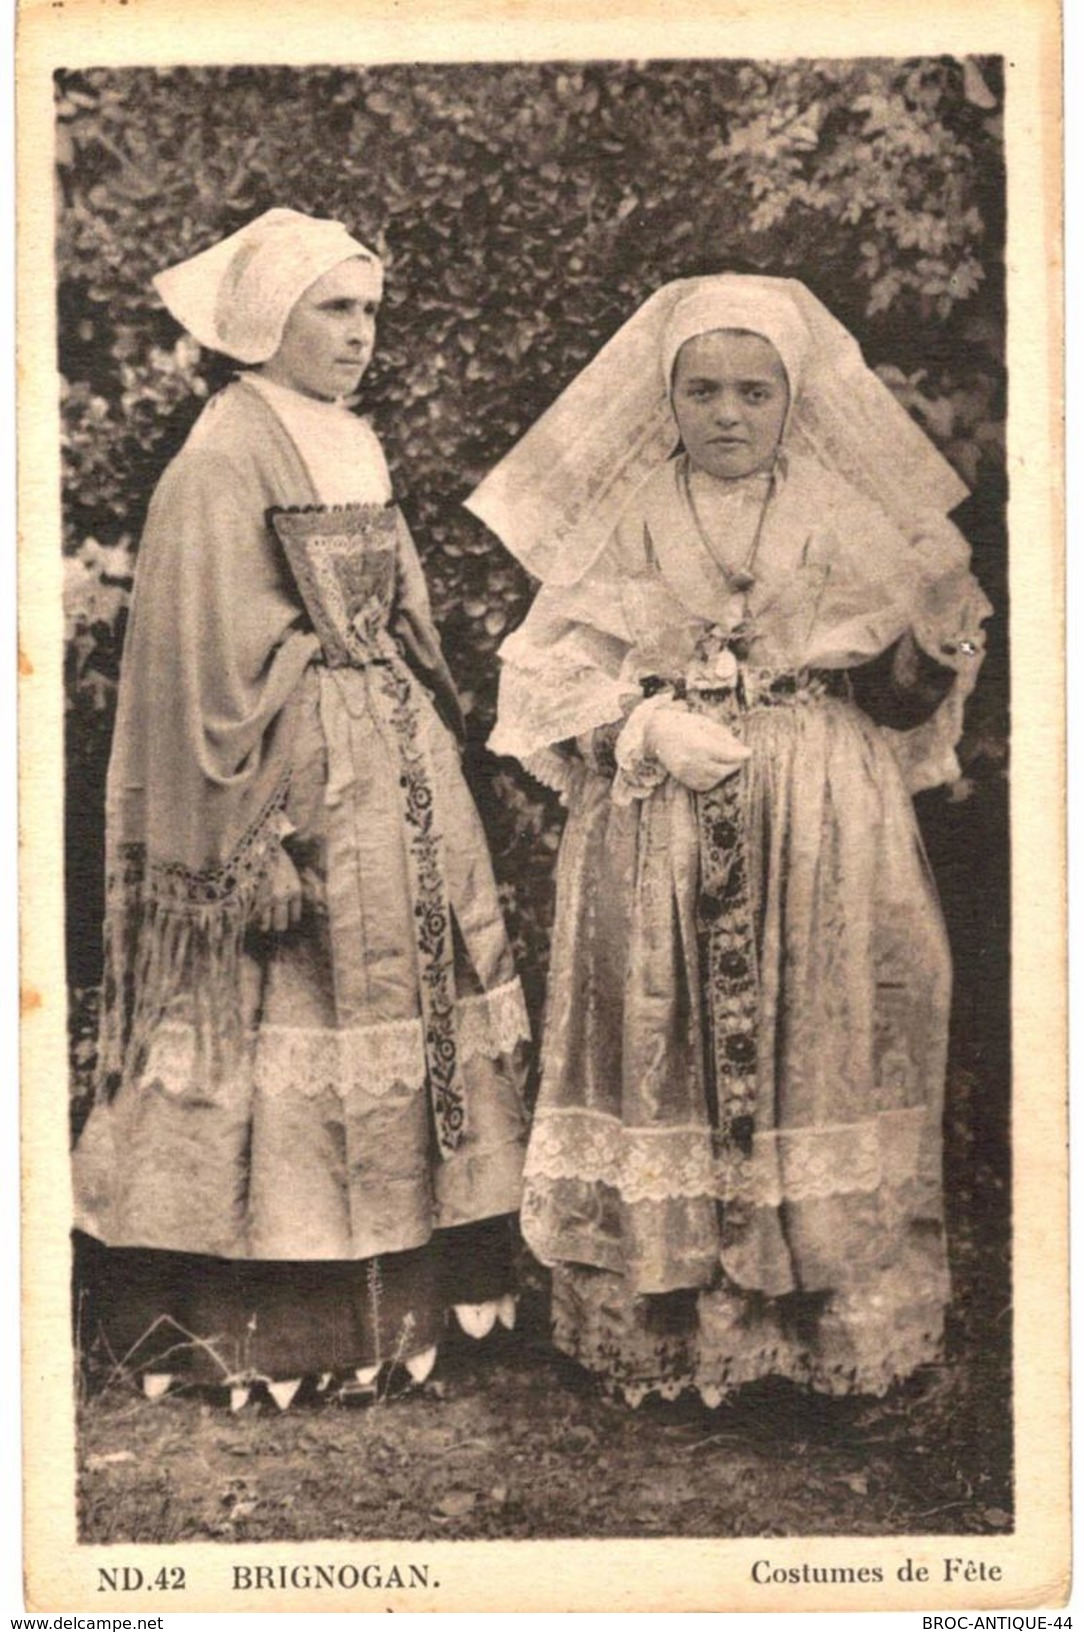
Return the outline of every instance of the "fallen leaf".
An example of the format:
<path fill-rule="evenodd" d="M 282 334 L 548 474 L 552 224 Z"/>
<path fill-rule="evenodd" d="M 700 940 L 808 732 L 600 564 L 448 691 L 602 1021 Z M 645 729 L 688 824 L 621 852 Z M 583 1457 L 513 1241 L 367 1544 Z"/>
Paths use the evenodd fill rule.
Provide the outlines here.
<path fill-rule="evenodd" d="M 468 1491 L 454 1490 L 445 1494 L 436 1504 L 435 1510 L 440 1515 L 450 1518 L 462 1517 L 472 1511 L 476 1501 L 476 1494 Z"/>
<path fill-rule="evenodd" d="M 135 1454 L 127 1449 L 108 1453 L 94 1454 L 88 1457 L 86 1465 L 89 1470 L 93 1471 L 109 1465 L 132 1462 L 136 1460 Z"/>

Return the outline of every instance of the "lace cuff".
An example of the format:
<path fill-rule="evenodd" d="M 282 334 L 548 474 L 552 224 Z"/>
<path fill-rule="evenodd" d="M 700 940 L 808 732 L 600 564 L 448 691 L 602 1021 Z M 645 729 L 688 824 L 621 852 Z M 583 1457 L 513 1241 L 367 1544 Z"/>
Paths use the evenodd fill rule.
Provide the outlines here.
<path fill-rule="evenodd" d="M 487 745 L 492 753 L 515 757 L 526 763 L 531 756 L 623 717 L 628 701 L 629 688 L 602 671 L 561 667 L 559 660 L 548 668 L 524 669 L 505 659 L 501 673 L 498 718 Z"/>
<path fill-rule="evenodd" d="M 658 693 L 633 708 L 614 745 L 616 772 L 613 787 L 613 798 L 616 803 L 626 805 L 647 797 L 667 779 L 668 771 L 647 749 L 645 736 L 653 715 L 663 709 L 679 709 L 685 713 L 685 705 L 677 702 L 669 690 Z"/>
<path fill-rule="evenodd" d="M 563 806 L 567 806 L 580 790 L 586 774 L 583 763 L 571 754 L 555 748 L 543 748 L 525 757 L 522 762 L 526 771 L 541 785 L 557 793 Z"/>

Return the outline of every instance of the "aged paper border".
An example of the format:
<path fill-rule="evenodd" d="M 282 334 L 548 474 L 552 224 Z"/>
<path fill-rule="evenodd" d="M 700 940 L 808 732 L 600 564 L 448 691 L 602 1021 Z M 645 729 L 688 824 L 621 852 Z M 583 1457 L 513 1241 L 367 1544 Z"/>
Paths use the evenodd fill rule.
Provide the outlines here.
<path fill-rule="evenodd" d="M 1054 0 L 761 1 L 756 3 L 637 0 L 587 16 L 578 0 L 435 0 L 420 18 L 396 0 L 278 0 L 271 29 L 248 0 L 23 0 L 18 51 L 20 663 L 24 1448 L 25 1558 L 28 1608 L 41 1612 L 159 1613 L 162 1601 L 128 1592 L 122 1608 L 95 1595 L 98 1564 L 184 1562 L 189 1584 L 182 1610 L 648 1610 L 1003 1609 L 1064 1603 L 1068 1591 L 1069 1515 L 1062 489 L 1060 27 Z M 773 1564 L 882 1565 L 884 1586 L 760 1588 L 749 1569 L 766 1547 L 755 1538 L 728 1540 L 225 1544 L 106 1548 L 76 1544 L 68 1285 L 68 1195 L 61 807 L 62 643 L 58 436 L 53 285 L 52 68 L 85 64 L 433 61 L 622 57 L 914 55 L 999 53 L 1006 59 L 1007 99 L 1013 764 L 1013 910 L 1015 1382 L 1017 1530 L 1010 1537 L 773 1538 Z M 245 1593 L 230 1590 L 233 1562 L 350 1563 L 425 1563 L 439 1587 L 418 1591 Z M 951 1553 L 1001 1568 L 998 1582 L 943 1585 L 941 1560 Z M 928 1586 L 894 1579 L 906 1557 L 930 1568 Z"/>

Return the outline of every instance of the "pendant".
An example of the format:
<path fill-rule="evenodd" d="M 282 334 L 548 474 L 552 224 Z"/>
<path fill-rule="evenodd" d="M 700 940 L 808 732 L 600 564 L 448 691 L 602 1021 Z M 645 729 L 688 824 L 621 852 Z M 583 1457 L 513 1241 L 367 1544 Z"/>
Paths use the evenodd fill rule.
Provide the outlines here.
<path fill-rule="evenodd" d="M 731 589 L 741 593 L 747 593 L 754 587 L 756 580 L 752 574 L 743 568 L 728 574 L 728 579 Z"/>

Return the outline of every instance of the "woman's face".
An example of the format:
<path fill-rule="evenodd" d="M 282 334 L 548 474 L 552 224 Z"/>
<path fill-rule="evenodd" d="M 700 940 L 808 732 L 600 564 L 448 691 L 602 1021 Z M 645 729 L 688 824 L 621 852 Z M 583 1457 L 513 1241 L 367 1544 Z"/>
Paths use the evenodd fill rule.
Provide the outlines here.
<path fill-rule="evenodd" d="M 761 336 L 739 330 L 716 330 L 693 337 L 682 346 L 675 361 L 672 388 L 672 403 L 682 442 L 693 464 L 723 480 L 745 477 L 770 465 L 782 434 L 790 399 L 786 373 L 775 347 Z"/>
<path fill-rule="evenodd" d="M 379 297 L 373 265 L 358 258 L 344 261 L 320 277 L 298 299 L 287 320 L 278 349 L 261 369 L 266 377 L 309 396 L 332 401 L 350 395 L 358 385 L 372 356 Z"/>

